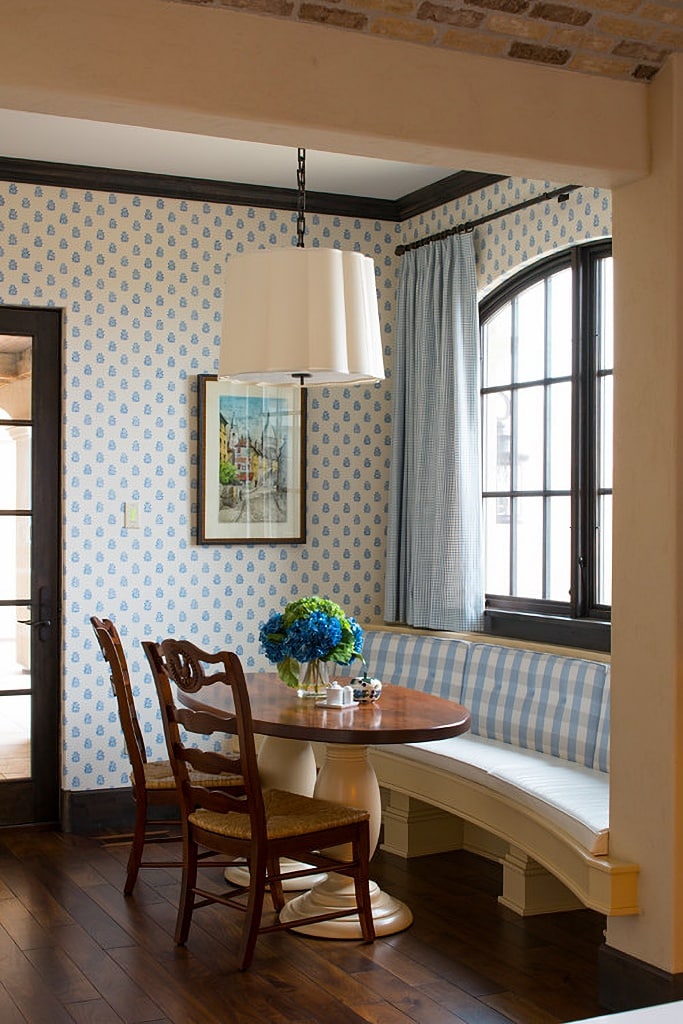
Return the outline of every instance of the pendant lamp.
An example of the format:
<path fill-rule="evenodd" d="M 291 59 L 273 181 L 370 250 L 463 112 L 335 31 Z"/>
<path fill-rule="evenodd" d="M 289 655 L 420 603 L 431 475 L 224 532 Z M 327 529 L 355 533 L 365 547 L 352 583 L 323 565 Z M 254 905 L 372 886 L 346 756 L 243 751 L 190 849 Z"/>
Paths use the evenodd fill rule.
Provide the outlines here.
<path fill-rule="evenodd" d="M 224 295 L 223 323 L 218 376 L 242 383 L 269 385 L 293 384 L 326 386 L 373 382 L 385 378 L 373 259 L 356 252 L 319 248 L 305 249 L 305 151 L 299 148 L 297 179 L 297 247 L 261 249 L 229 259 Z"/>

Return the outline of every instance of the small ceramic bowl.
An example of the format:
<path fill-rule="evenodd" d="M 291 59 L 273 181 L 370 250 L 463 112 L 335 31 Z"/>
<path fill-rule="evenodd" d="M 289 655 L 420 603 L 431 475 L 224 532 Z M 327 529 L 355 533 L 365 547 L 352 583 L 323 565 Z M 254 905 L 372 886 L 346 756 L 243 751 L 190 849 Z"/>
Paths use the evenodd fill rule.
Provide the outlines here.
<path fill-rule="evenodd" d="M 362 677 L 358 677 L 351 680 L 351 685 L 353 688 L 353 699 L 359 703 L 370 703 L 378 700 L 381 694 L 382 684 L 379 679 L 369 677 L 365 675 Z"/>

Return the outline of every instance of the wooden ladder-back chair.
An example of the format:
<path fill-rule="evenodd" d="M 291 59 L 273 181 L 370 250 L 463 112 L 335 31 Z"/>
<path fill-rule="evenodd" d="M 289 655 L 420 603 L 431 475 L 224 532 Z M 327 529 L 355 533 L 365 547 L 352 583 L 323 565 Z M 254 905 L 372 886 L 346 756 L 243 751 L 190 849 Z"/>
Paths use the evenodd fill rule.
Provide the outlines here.
<path fill-rule="evenodd" d="M 144 844 L 176 843 L 180 841 L 180 820 L 154 819 L 153 824 L 158 827 L 172 826 L 176 834 L 146 835 L 149 805 L 170 807 L 179 805 L 178 794 L 172 769 L 168 760 L 148 762 L 135 704 L 126 657 L 118 631 L 111 620 L 91 616 L 91 622 L 104 658 L 109 667 L 112 686 L 117 703 L 120 722 L 131 767 L 130 777 L 136 812 L 124 891 L 125 896 L 132 894 L 140 867 L 177 868 L 182 866 L 181 861 L 143 860 Z M 232 778 L 220 780 L 217 784 L 231 786 L 241 785 L 241 779 Z"/>
<path fill-rule="evenodd" d="M 207 653 L 185 641 L 167 640 L 159 644 L 143 642 L 157 688 L 170 759 L 181 793 L 181 811 L 184 833 L 184 868 L 175 938 L 177 945 L 186 943 L 194 909 L 214 902 L 246 911 L 239 952 L 239 970 L 250 967 L 258 934 L 349 915 L 349 908 L 289 922 L 262 923 L 264 896 L 268 885 L 276 914 L 284 907 L 282 878 L 311 875 L 325 869 L 352 877 L 363 940 L 372 942 L 375 936 L 369 892 L 369 814 L 365 811 L 276 789 L 262 790 L 258 771 L 250 705 L 244 673 L 238 656 L 231 652 Z M 197 886 L 198 847 L 233 858 L 233 864 L 246 864 L 250 874 L 250 886 L 237 886 L 219 894 Z M 218 714 L 176 705 L 172 687 L 196 695 L 200 704 L 202 687 L 221 683 L 231 688 L 235 715 Z M 239 796 L 192 782 L 192 768 L 206 774 L 225 770 L 242 775 L 245 791 Z M 211 736 L 219 732 L 238 737 L 238 750 L 232 756 L 188 745 L 182 737 Z M 290 858 L 303 864 L 300 869 L 281 871 L 279 858 Z"/>

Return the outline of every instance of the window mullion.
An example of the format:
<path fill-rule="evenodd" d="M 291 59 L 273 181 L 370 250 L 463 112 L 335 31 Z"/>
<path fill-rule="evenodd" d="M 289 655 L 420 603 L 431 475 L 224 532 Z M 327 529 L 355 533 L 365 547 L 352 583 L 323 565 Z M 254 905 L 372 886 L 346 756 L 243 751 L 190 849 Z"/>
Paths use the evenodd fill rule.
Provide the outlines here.
<path fill-rule="evenodd" d="M 596 520 L 597 452 L 597 379 L 596 375 L 597 365 L 598 313 L 600 306 L 600 285 L 597 260 L 587 259 L 585 263 L 584 274 L 589 283 L 587 290 L 590 296 L 590 303 L 587 302 L 585 332 L 586 341 L 585 392 L 587 450 L 586 452 L 586 497 L 585 502 L 587 566 L 586 606 L 584 614 L 588 615 L 595 603 L 596 585 L 596 543 L 595 532 Z"/>
<path fill-rule="evenodd" d="M 510 594 L 515 594 L 517 574 L 517 503 L 513 496 L 517 489 L 517 442 L 516 438 L 518 394 L 516 388 L 512 386 L 510 390 L 510 476 L 509 480 L 510 492 L 509 502 L 510 506 L 510 567 L 509 586 Z M 518 305 L 517 300 L 513 299 L 511 307 L 511 376 L 513 385 L 517 378 L 518 344 Z"/>
<path fill-rule="evenodd" d="M 585 380 L 586 340 L 585 335 L 587 292 L 583 271 L 582 251 L 578 248 L 572 255 L 572 265 L 574 288 L 573 315 L 573 374 L 574 380 L 572 410 L 572 559 L 572 586 L 571 593 L 572 615 L 582 618 L 586 613 L 587 604 L 586 597 L 586 439 L 587 414 Z"/>
<path fill-rule="evenodd" d="M 543 416 L 544 445 L 543 490 L 549 493 L 551 480 L 550 463 L 550 415 L 549 386 L 547 382 L 550 377 L 550 355 L 551 333 L 550 315 L 552 279 L 548 278 L 545 282 L 544 291 L 544 375 L 546 382 L 543 387 Z M 548 598 L 550 590 L 550 498 L 546 495 L 543 500 L 543 583 L 542 592 L 544 600 Z"/>
<path fill-rule="evenodd" d="M 598 578 L 599 574 L 597 526 L 598 520 L 598 492 L 600 480 L 600 444 L 604 443 L 601 433 L 601 400 L 602 392 L 600 386 L 600 350 L 604 325 L 601 318 L 604 297 L 603 292 L 604 282 L 602 270 L 604 256 L 600 253 L 592 253 L 587 270 L 591 277 L 591 292 L 593 299 L 589 312 L 590 318 L 587 331 L 589 338 L 589 377 L 587 389 L 587 396 L 590 418 L 588 424 L 589 436 L 591 440 L 590 458 L 588 462 L 587 499 L 587 519 L 590 536 L 589 588 L 587 614 L 591 614 L 598 605 Z"/>

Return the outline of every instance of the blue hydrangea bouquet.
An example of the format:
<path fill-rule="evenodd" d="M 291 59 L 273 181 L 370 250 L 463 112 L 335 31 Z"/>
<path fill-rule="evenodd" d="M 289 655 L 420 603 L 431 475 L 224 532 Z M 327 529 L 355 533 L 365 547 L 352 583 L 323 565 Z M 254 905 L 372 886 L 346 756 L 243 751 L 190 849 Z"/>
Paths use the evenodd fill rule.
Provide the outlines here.
<path fill-rule="evenodd" d="M 290 687 L 295 688 L 302 694 L 306 692 L 317 695 L 323 690 L 325 682 L 320 663 L 331 662 L 348 666 L 356 658 L 362 660 L 363 631 L 354 618 L 348 615 L 334 602 L 316 596 L 301 599 L 288 603 L 282 613 L 275 613 L 261 626 L 259 636 L 261 647 L 269 661 L 276 664 L 279 677 Z M 300 679 L 302 662 L 307 664 L 305 677 Z"/>

